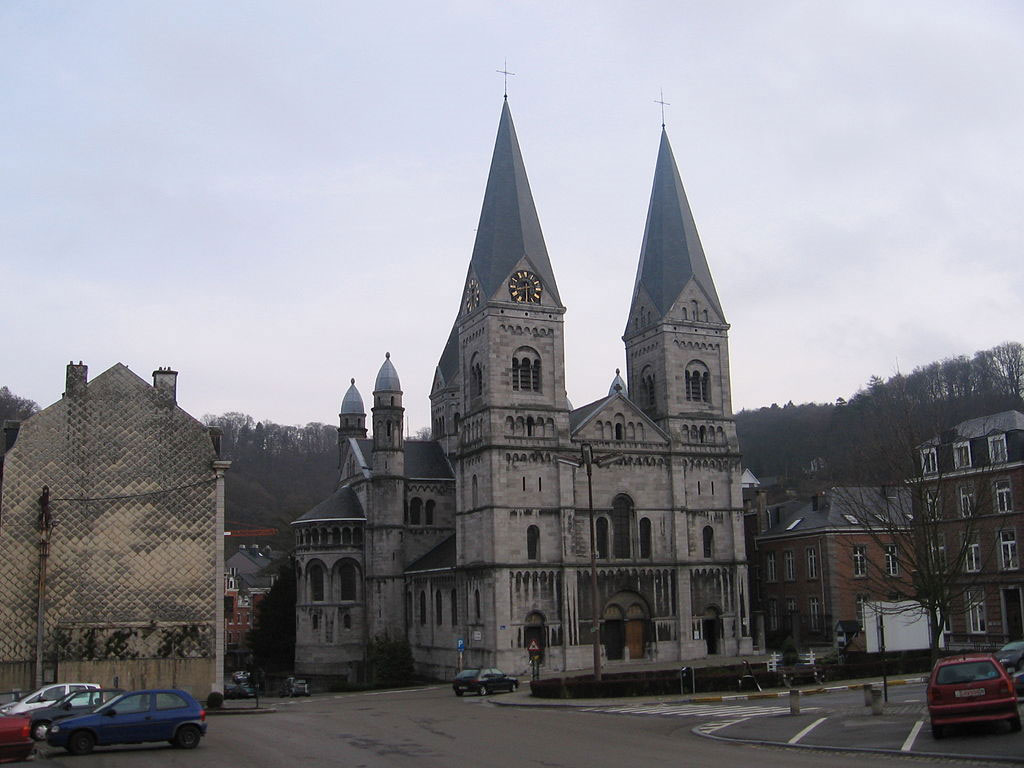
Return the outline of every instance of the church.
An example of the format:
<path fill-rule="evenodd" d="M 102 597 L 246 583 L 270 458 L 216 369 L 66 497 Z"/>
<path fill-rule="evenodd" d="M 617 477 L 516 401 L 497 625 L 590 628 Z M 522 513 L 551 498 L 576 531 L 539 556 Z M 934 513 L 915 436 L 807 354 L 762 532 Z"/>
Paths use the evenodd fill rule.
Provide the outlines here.
<path fill-rule="evenodd" d="M 293 522 L 297 558 L 296 673 L 312 677 L 365 680 L 375 639 L 408 640 L 418 673 L 448 679 L 461 667 L 496 667 L 517 674 L 529 668 L 531 649 L 548 671 L 589 670 L 597 652 L 608 667 L 627 669 L 630 663 L 752 653 L 752 640 L 743 527 L 740 454 L 731 405 L 727 324 L 663 125 L 629 315 L 624 319 L 625 378 L 617 371 L 605 398 L 573 408 L 566 395 L 563 333 L 565 316 L 507 100 L 503 104 L 474 246 L 453 326 L 440 354 L 431 391 L 432 439 L 407 439 L 399 371 L 387 354 L 374 383 L 368 412 L 353 380 L 342 401 L 339 426 L 339 477 L 335 493 Z"/>

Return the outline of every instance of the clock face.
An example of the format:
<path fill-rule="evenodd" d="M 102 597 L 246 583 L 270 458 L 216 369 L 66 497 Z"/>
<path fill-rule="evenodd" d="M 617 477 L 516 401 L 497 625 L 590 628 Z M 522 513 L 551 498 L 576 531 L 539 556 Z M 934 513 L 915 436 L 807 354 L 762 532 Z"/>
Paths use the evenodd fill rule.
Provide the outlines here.
<path fill-rule="evenodd" d="M 510 294 L 513 301 L 520 303 L 539 303 L 542 293 L 542 285 L 540 280 L 534 273 L 524 270 L 519 270 L 511 276 L 508 286 Z"/>
<path fill-rule="evenodd" d="M 480 302 L 480 290 L 479 285 L 475 280 L 471 280 L 467 286 L 465 297 L 465 306 L 467 313 L 476 309 Z"/>

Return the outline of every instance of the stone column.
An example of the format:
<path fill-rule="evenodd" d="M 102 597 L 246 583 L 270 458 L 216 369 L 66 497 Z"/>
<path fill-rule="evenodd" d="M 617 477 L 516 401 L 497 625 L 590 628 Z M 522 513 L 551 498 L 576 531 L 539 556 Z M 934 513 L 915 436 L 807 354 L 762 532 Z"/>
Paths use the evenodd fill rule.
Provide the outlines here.
<path fill-rule="evenodd" d="M 211 683 L 211 691 L 223 692 L 224 688 L 223 682 L 225 638 L 224 603 L 223 595 L 225 579 L 224 566 L 225 496 L 225 473 L 231 465 L 231 461 L 217 460 L 212 464 L 216 477 L 215 500 L 216 509 L 215 522 L 215 560 L 216 596 L 215 629 L 214 677 Z"/>

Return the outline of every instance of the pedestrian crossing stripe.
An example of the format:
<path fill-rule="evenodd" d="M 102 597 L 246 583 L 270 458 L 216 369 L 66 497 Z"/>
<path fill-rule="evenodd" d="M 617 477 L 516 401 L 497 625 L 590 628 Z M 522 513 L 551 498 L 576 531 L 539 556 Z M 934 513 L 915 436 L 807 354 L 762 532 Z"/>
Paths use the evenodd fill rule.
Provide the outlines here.
<path fill-rule="evenodd" d="M 790 711 L 789 706 L 727 705 L 696 705 L 692 704 L 678 705 L 654 704 L 656 705 L 633 705 L 613 707 L 586 707 L 584 711 L 618 714 L 670 717 L 695 717 L 716 718 L 737 717 L 744 718 L 762 716 L 779 715 Z M 813 711 L 817 709 L 804 707 L 801 711 Z"/>

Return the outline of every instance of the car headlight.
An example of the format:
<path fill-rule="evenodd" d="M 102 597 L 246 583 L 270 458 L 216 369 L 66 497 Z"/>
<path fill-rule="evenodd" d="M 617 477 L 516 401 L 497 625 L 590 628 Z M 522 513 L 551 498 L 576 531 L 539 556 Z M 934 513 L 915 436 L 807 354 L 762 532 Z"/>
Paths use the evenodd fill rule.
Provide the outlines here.
<path fill-rule="evenodd" d="M 56 733 L 60 731 L 60 726 L 56 724 L 52 724 L 50 728 L 50 733 Z"/>

